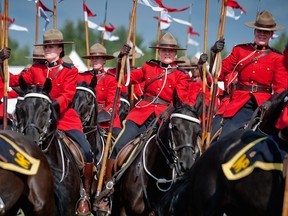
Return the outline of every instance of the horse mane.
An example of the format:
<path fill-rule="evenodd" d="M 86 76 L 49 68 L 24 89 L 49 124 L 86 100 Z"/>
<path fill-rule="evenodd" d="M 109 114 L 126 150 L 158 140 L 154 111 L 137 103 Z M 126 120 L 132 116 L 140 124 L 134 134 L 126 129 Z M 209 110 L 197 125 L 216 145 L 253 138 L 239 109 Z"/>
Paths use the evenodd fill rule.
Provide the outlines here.
<path fill-rule="evenodd" d="M 270 100 L 271 103 L 268 108 L 265 112 L 263 116 L 262 122 L 260 124 L 259 129 L 263 132 L 267 134 L 274 134 L 278 132 L 278 129 L 275 128 L 275 125 L 279 117 L 286 102 L 285 103 L 284 98 L 288 96 L 288 90 L 286 90 L 282 92 L 273 96 Z M 272 128 L 271 126 L 272 124 Z"/>

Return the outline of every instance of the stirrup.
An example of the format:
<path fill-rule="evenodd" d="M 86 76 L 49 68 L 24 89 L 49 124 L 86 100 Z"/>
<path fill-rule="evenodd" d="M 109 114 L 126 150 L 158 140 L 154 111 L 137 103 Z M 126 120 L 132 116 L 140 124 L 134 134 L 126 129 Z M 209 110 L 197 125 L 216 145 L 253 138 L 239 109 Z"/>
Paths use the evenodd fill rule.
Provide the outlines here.
<path fill-rule="evenodd" d="M 96 205 L 95 202 L 93 206 L 93 211 L 97 212 L 96 213 L 96 216 L 109 216 L 111 215 L 112 207 L 112 199 L 109 197 L 105 197 L 105 198 L 98 201 Z M 101 208 L 99 204 L 100 204 L 100 202 L 105 200 L 105 199 L 107 199 L 106 201 L 110 204 L 109 205 L 107 209 Z"/>
<path fill-rule="evenodd" d="M 84 216 L 93 216 L 91 209 L 91 205 L 90 200 L 86 197 L 88 196 L 81 196 L 78 200 L 76 204 L 75 211 L 75 215 Z M 83 213 L 79 212 L 78 207 L 78 206 L 81 201 L 86 201 L 88 204 L 89 208 L 89 212 L 85 213 Z"/>

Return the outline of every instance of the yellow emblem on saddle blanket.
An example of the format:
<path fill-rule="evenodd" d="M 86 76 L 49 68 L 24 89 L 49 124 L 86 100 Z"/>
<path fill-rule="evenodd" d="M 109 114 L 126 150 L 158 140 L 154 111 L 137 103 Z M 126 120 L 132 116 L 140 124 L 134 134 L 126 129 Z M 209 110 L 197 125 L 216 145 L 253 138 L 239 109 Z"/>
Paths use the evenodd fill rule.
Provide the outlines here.
<path fill-rule="evenodd" d="M 242 149 L 226 163 L 222 164 L 222 169 L 224 173 L 228 180 L 237 180 L 246 176 L 247 176 L 252 173 L 255 168 L 259 168 L 265 170 L 277 170 L 282 171 L 283 169 L 283 163 L 276 163 L 264 161 L 262 161 L 257 158 L 257 154 L 261 154 L 251 148 L 255 146 L 255 145 L 268 138 L 266 137 L 262 137 L 258 139 L 257 139 L 250 143 Z"/>
<path fill-rule="evenodd" d="M 0 167 L 4 169 L 13 171 L 18 172 L 22 174 L 29 175 L 35 175 L 37 172 L 39 168 L 40 162 L 40 160 L 36 159 L 29 155 L 22 149 L 16 145 L 13 141 L 2 135 L 0 135 Z"/>

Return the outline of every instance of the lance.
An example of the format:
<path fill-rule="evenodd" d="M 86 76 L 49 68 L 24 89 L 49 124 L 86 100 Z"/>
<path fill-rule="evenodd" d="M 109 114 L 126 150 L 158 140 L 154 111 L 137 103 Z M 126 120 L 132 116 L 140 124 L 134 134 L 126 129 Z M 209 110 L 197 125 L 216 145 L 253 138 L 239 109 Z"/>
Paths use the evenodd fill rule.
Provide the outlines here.
<path fill-rule="evenodd" d="M 200 149 L 201 153 L 204 151 L 205 145 L 206 134 L 207 130 L 206 125 L 206 85 L 207 81 L 206 74 L 206 62 L 205 62 L 202 67 L 203 74 L 202 75 L 202 145 Z M 208 12 L 209 0 L 206 0 L 205 11 L 205 15 L 204 34 L 204 40 L 203 53 L 207 53 L 207 43 L 208 25 Z"/>
<path fill-rule="evenodd" d="M 218 52 L 216 56 L 216 69 L 213 78 L 213 85 L 210 91 L 210 97 L 208 110 L 207 125 L 207 131 L 205 144 L 204 148 L 205 150 L 209 147 L 211 136 L 212 125 L 212 121 L 215 109 L 216 94 L 218 89 L 218 78 L 220 70 L 221 52 Z M 218 28 L 217 40 L 225 38 L 224 37 L 224 31 L 226 19 L 227 0 L 222 0 L 220 16 Z"/>
<path fill-rule="evenodd" d="M 8 75 L 9 77 L 8 70 L 8 59 L 5 59 L 3 62 L 3 71 L 4 83 L 4 87 L 3 106 L 3 130 L 7 129 L 7 115 L 8 93 Z M 8 2 L 9 4 L 8 0 L 5 0 L 4 3 L 4 37 L 2 37 L 1 47 L 8 47 Z"/>
<path fill-rule="evenodd" d="M 36 17 L 35 22 L 36 20 L 35 25 L 35 44 L 38 44 L 38 36 L 39 22 L 39 8 L 38 10 L 39 7 L 37 2 L 36 5 Z"/>
<path fill-rule="evenodd" d="M 124 75 L 124 70 L 125 64 L 127 57 L 125 54 L 122 59 L 120 71 L 118 77 L 118 81 L 115 98 L 114 99 L 113 110 L 111 114 L 111 118 L 109 126 L 109 130 L 107 136 L 102 163 L 98 183 L 96 194 L 96 196 L 99 196 L 102 189 L 103 181 L 106 170 L 106 166 L 108 155 L 109 150 L 112 136 L 112 130 L 114 122 L 114 120 L 116 112 L 117 102 L 120 95 L 120 91 L 122 86 L 122 78 Z M 134 17 L 135 19 L 136 13 L 137 0 L 134 0 L 134 3 L 128 31 L 128 34 L 126 43 L 129 44 L 131 36 L 131 33 L 133 21 Z"/>
<path fill-rule="evenodd" d="M 161 12 L 160 10 L 158 20 L 157 33 L 156 46 L 158 46 L 160 38 L 162 33 L 161 32 L 161 25 L 160 27 L 161 23 Z M 158 58 L 158 50 L 156 47 L 155 54 L 155 60 L 159 59 Z"/>
<path fill-rule="evenodd" d="M 87 14 L 86 15 L 84 11 L 84 23 L 85 33 L 85 37 L 86 53 L 87 57 L 89 54 L 89 43 L 88 28 L 88 18 L 87 16 L 86 18 Z M 89 71 L 90 69 L 90 59 L 87 59 L 87 67 Z M 83 6 L 86 5 L 86 0 L 83 0 Z"/>
<path fill-rule="evenodd" d="M 106 24 L 107 14 L 108 0 L 106 0 L 105 6 L 105 10 L 104 19 L 103 26 L 105 29 Z M 104 30 L 101 35 L 101 43 L 103 47 L 104 45 L 104 36 L 105 30 Z"/>
<path fill-rule="evenodd" d="M 56 14 L 57 16 L 56 3 L 57 5 L 56 0 L 54 0 L 53 13 L 53 25 L 55 30 L 57 26 L 56 20 L 57 21 L 57 19 L 55 18 L 57 18 Z"/>

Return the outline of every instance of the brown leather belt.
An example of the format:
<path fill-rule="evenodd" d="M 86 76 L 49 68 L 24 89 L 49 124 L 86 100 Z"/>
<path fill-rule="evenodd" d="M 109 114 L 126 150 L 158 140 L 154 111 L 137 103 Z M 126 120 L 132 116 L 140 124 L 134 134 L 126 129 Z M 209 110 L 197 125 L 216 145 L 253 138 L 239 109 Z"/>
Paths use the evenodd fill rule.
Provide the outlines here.
<path fill-rule="evenodd" d="M 142 100 L 148 102 L 152 102 L 153 100 L 153 104 L 159 104 L 167 106 L 171 103 L 158 97 L 146 96 L 145 95 L 142 99 Z"/>
<path fill-rule="evenodd" d="M 260 85 L 255 85 L 257 84 L 253 85 L 249 86 L 250 85 L 243 85 L 237 84 L 236 86 L 236 90 L 243 90 L 253 92 L 266 92 L 271 94 L 272 92 L 272 87 Z"/>

